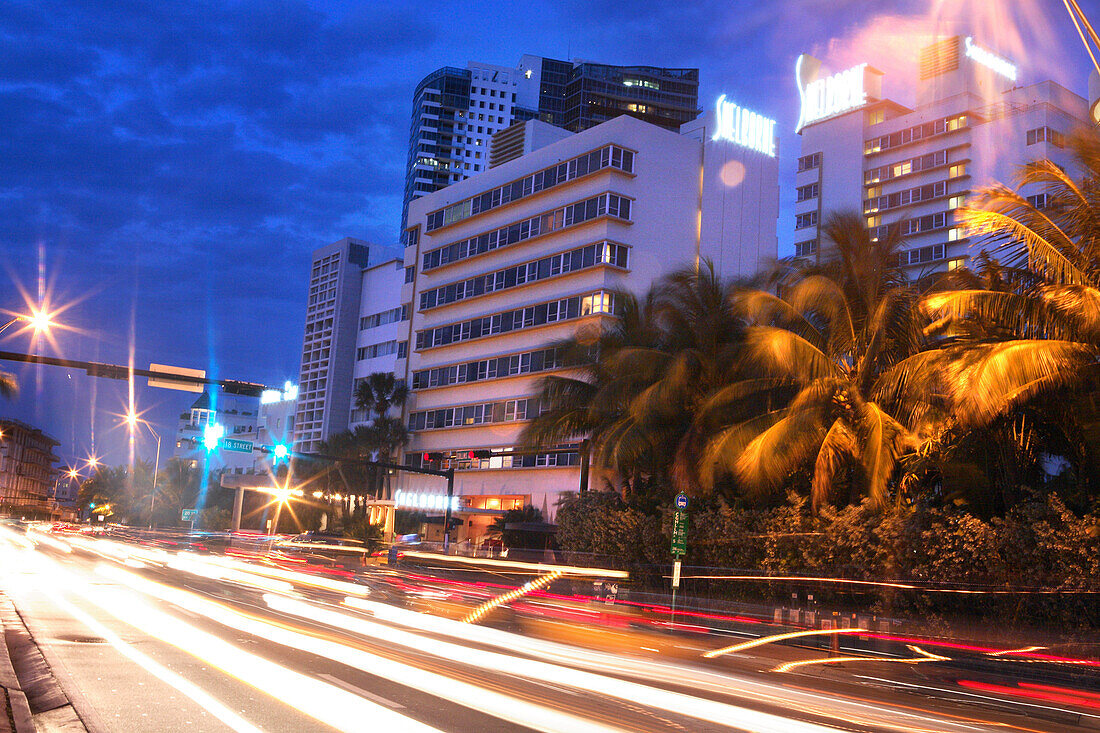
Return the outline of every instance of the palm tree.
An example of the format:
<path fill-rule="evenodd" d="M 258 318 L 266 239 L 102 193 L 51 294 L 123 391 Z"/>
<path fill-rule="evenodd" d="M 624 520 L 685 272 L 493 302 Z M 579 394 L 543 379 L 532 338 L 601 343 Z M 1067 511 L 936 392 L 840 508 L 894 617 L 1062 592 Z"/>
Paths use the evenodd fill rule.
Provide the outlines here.
<path fill-rule="evenodd" d="M 941 324 L 955 356 L 949 388 L 961 425 L 982 426 L 1035 398 L 1075 387 L 1095 388 L 1100 354 L 1100 134 L 1091 129 L 1071 135 L 1070 144 L 1085 178 L 1079 183 L 1052 161 L 1042 160 L 1022 166 L 1017 177 L 1018 186 L 1041 186 L 1046 204 L 1040 207 L 1016 191 L 1000 184 L 979 191 L 972 206 L 958 213 L 971 232 L 992 244 L 1010 266 L 1031 274 L 1004 288 L 977 287 L 934 294 L 923 303 L 929 314 Z"/>
<path fill-rule="evenodd" d="M 657 282 L 642 303 L 627 293 L 616 294 L 619 319 L 603 324 L 598 333 L 581 333 L 559 345 L 578 372 L 571 376 L 550 375 L 541 381 L 540 400 L 546 410 L 525 429 L 524 442 L 545 447 L 587 436 L 595 465 L 618 475 L 633 492 L 647 482 L 668 494 L 671 490 L 671 476 L 679 459 L 678 448 L 691 427 L 694 412 L 710 392 L 729 381 L 736 369 L 742 332 L 729 300 L 735 286 L 720 279 L 709 260 L 697 267 L 677 271 Z"/>
<path fill-rule="evenodd" d="M 385 463 L 396 463 L 401 449 L 409 442 L 409 435 L 406 424 L 399 418 L 383 414 L 374 419 L 370 425 L 357 427 L 354 434 L 359 445 L 364 449 L 369 459 Z M 375 481 L 374 493 L 377 498 L 388 498 L 389 490 L 389 469 L 376 469 L 374 473 Z"/>
<path fill-rule="evenodd" d="M 359 381 L 355 387 L 354 400 L 357 409 L 365 410 L 368 415 L 384 416 L 394 407 L 400 407 L 404 405 L 408 395 L 408 389 L 402 380 L 398 380 L 392 372 L 376 372 Z"/>
<path fill-rule="evenodd" d="M 866 494 L 876 506 L 884 506 L 890 495 L 890 482 L 899 458 L 914 448 L 935 406 L 914 387 L 928 369 L 916 295 L 898 261 L 900 226 L 891 226 L 884 236 L 872 237 L 858 213 L 838 213 L 830 216 L 822 231 L 835 246 L 835 257 L 800 272 L 779 287 L 782 297 L 760 290 L 739 293 L 735 301 L 749 321 L 745 344 L 755 377 L 715 392 L 696 418 L 697 432 L 706 442 L 700 453 L 700 476 L 707 486 L 723 475 L 734 474 L 749 492 L 759 495 L 772 492 L 801 467 L 812 464 L 811 494 L 815 508 L 835 498 L 833 486 L 843 480 L 850 486 L 848 501 Z"/>

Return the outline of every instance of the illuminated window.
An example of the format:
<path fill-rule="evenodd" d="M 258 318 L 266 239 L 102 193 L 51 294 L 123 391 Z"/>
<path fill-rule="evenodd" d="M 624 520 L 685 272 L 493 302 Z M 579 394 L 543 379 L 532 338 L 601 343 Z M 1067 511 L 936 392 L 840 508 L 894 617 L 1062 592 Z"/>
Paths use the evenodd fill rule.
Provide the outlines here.
<path fill-rule="evenodd" d="M 874 216 L 867 217 L 866 222 L 867 229 L 871 229 L 880 226 L 882 222 L 881 216 Z"/>
<path fill-rule="evenodd" d="M 885 109 L 875 109 L 877 110 L 872 110 L 867 113 L 867 124 L 872 125 L 879 124 L 885 121 Z"/>
<path fill-rule="evenodd" d="M 954 196 L 949 199 L 948 206 L 949 209 L 955 209 L 959 208 L 963 206 L 965 200 L 965 196 L 960 195 Z"/>
<path fill-rule="evenodd" d="M 950 165 L 948 176 L 950 178 L 954 178 L 966 175 L 966 164 L 956 164 L 951 166 Z"/>

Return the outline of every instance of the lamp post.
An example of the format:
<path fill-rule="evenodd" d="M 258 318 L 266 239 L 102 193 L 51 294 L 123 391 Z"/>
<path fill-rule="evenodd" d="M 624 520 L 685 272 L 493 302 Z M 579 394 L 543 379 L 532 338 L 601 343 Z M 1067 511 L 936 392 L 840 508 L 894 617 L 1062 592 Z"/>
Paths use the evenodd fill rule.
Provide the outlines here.
<path fill-rule="evenodd" d="M 152 529 L 154 523 L 153 514 L 155 506 L 155 497 L 159 472 L 159 458 L 161 447 L 161 437 L 152 427 L 147 421 L 139 419 L 137 415 L 132 411 L 126 415 L 125 419 L 132 433 L 139 423 L 145 426 L 156 440 L 156 449 L 154 471 L 150 496 L 150 510 L 149 529 Z"/>

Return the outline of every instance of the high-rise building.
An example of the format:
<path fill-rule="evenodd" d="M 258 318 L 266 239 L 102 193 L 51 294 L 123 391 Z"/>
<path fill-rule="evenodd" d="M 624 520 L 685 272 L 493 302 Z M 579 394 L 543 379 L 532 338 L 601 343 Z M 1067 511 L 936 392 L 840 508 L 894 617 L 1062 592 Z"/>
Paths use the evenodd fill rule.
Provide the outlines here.
<path fill-rule="evenodd" d="M 0 418 L 0 511 L 38 516 L 48 516 L 51 510 L 49 499 L 58 477 L 54 465 L 59 460 L 52 450 L 60 443 L 39 429 L 17 420 Z"/>
<path fill-rule="evenodd" d="M 698 116 L 698 70 L 634 66 L 614 66 L 584 62 L 568 62 L 524 54 L 516 68 L 473 62 L 465 68 L 443 67 L 424 77 L 414 90 L 402 216 L 402 222 L 407 218 L 409 202 L 489 168 L 489 141 L 493 134 L 515 123 L 535 118 L 576 133 L 618 115 L 630 115 L 673 131 Z"/>
<path fill-rule="evenodd" d="M 1012 185 L 1017 167 L 1026 162 L 1046 158 L 1066 167 L 1073 163 L 1064 141 L 1072 129 L 1089 122 L 1087 101 L 1051 81 L 1028 83 L 1018 77 L 1018 68 L 1008 59 L 969 37 L 953 36 L 921 50 L 915 107 L 909 107 L 883 96 L 884 75 L 866 63 L 846 70 L 827 69 L 824 63 L 805 55 L 798 60 L 797 85 L 803 103 L 800 122 L 801 152 L 797 167 L 794 240 L 796 257 L 817 257 L 828 242 L 822 241 L 821 226 L 831 211 L 860 211 L 873 234 L 881 236 L 890 224 L 901 223 L 906 247 L 899 257 L 913 277 L 960 266 L 971 255 L 970 240 L 953 215 L 975 188 L 997 181 Z M 1038 206 L 1044 205 L 1041 192 L 1023 192 Z"/>
<path fill-rule="evenodd" d="M 412 273 L 399 299 L 411 304 L 409 351 L 403 374 L 412 392 L 404 414 L 412 436 L 405 462 L 455 467 L 461 539 L 483 536 L 493 515 L 531 503 L 551 519 L 561 493 L 578 490 L 580 475 L 578 446 L 575 442 L 532 452 L 523 452 L 519 437 L 526 423 L 539 413 L 538 382 L 544 375 L 566 371 L 553 342 L 598 327 L 616 314 L 615 291 L 644 293 L 659 276 L 707 257 L 725 277 L 752 275 L 777 254 L 778 185 L 774 122 L 721 97 L 714 113 L 684 125 L 680 134 L 625 115 L 563 138 L 528 136 L 546 144 L 409 204 L 404 265 Z M 398 505 L 438 508 L 439 482 L 425 476 L 401 476 L 394 498 Z"/>
<path fill-rule="evenodd" d="M 347 428 L 349 423 L 353 365 L 355 361 L 359 312 L 362 288 L 362 269 L 368 266 L 369 244 L 346 236 L 337 242 L 314 251 L 313 255 L 306 314 L 295 421 L 295 450 L 315 452 L 320 441 Z"/>

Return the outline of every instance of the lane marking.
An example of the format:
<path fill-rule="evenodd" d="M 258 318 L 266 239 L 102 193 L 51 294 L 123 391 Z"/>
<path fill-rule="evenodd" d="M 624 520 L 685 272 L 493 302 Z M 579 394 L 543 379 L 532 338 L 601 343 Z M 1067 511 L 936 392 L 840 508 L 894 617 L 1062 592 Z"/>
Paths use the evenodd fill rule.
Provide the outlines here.
<path fill-rule="evenodd" d="M 336 676 L 326 673 L 317 674 L 317 676 L 326 680 L 332 684 L 354 694 L 362 696 L 376 703 L 395 709 L 405 709 L 406 706 L 366 690 L 347 682 Z"/>

